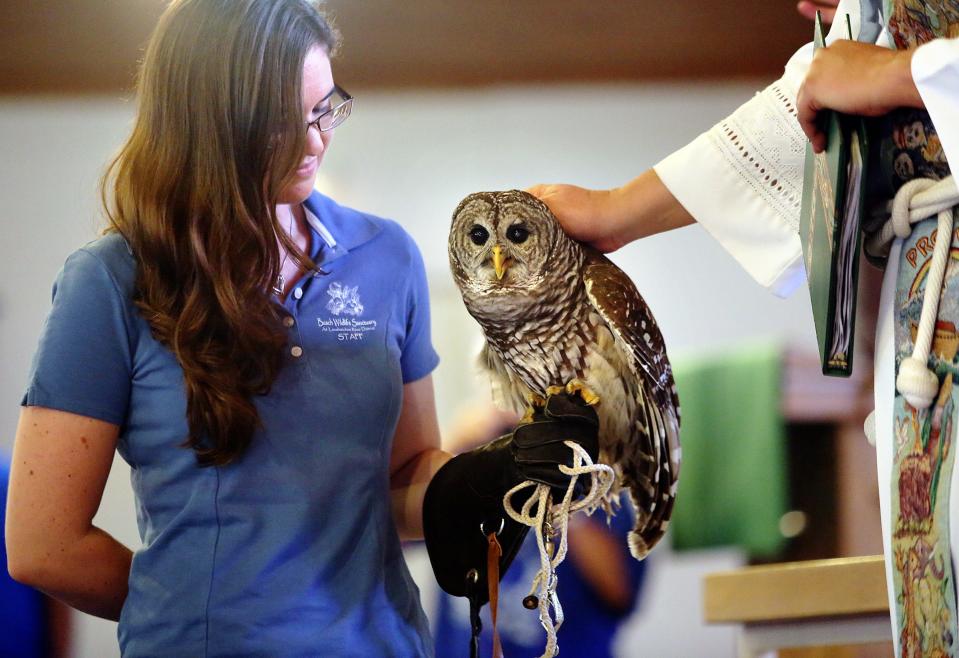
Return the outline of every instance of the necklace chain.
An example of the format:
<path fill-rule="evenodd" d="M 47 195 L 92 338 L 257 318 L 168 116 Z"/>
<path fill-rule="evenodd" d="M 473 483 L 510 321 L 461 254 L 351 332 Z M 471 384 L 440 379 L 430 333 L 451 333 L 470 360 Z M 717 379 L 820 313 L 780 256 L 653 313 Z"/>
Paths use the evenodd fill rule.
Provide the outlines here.
<path fill-rule="evenodd" d="M 287 249 L 284 254 L 275 283 L 273 287 L 273 293 L 278 296 L 282 296 L 285 286 L 285 278 L 282 271 L 289 257 L 289 250 Z M 288 232 L 291 240 L 293 240 L 292 231 L 294 219 L 294 213 L 291 207 L 290 214 L 290 222 Z"/>

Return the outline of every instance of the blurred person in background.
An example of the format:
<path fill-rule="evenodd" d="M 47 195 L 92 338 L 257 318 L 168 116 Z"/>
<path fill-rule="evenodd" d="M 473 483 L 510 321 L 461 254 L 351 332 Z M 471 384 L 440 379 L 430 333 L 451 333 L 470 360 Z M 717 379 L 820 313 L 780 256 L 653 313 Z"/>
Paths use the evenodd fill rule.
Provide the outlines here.
<path fill-rule="evenodd" d="M 69 654 L 71 635 L 71 612 L 66 606 L 36 590 L 13 580 L 7 572 L 6 549 L 0 545 L 0 558 L 3 568 L 0 572 L 0 655 L 4 658 L 66 658 Z M 0 516 L 5 508 L 9 478 L 10 464 L 7 455 L 0 455 Z"/>

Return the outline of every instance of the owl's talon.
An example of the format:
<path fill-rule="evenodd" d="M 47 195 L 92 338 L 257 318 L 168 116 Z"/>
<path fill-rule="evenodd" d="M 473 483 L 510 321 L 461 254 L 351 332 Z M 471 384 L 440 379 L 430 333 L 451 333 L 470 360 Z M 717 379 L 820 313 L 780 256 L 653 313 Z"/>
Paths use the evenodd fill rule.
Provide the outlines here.
<path fill-rule="evenodd" d="M 532 422 L 536 409 L 531 405 L 527 406 L 525 412 L 523 416 L 518 422 L 518 424 L 527 424 Z"/>
<path fill-rule="evenodd" d="M 528 406 L 534 408 L 544 408 L 546 404 L 545 397 L 533 392 L 528 392 L 525 396 Z M 548 390 L 546 394 L 550 394 Z"/>
<path fill-rule="evenodd" d="M 524 415 L 519 422 L 521 424 L 532 422 L 534 414 L 539 410 L 545 408 L 546 402 L 545 398 L 533 392 L 527 392 L 525 396 L 527 402 L 527 406 Z"/>
<path fill-rule="evenodd" d="M 563 393 L 565 389 L 561 386 L 557 386 L 549 386 L 546 390 L 546 395 L 554 395 Z M 545 400 L 544 403 L 545 406 Z"/>
<path fill-rule="evenodd" d="M 600 397 L 594 392 L 581 380 L 577 379 L 573 379 L 565 386 L 565 391 L 572 395 L 578 393 L 585 403 L 590 406 L 596 406 L 600 401 Z M 562 392 L 563 388 L 558 391 Z"/>

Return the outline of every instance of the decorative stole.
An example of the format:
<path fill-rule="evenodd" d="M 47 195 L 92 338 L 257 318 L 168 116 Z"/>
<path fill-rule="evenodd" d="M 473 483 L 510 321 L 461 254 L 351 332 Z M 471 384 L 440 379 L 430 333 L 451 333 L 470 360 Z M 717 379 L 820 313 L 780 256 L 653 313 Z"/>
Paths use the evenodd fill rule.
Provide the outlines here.
<path fill-rule="evenodd" d="M 951 556 L 949 500 L 955 457 L 954 443 L 959 375 L 959 236 L 955 227 L 945 236 L 935 215 L 913 225 L 901 248 L 894 311 L 897 380 L 901 381 L 902 364 L 914 355 L 925 289 L 933 269 L 933 247 L 938 240 L 951 241 L 941 287 L 937 314 L 925 331 L 932 333 L 927 365 L 938 381 L 929 387 L 931 401 L 927 407 L 911 405 L 897 389 L 894 412 L 890 539 L 896 622 L 896 656 L 902 658 L 937 656 L 959 658 L 955 577 Z M 943 179 L 950 170 L 934 127 L 925 111 L 903 109 L 892 113 L 881 123 L 880 166 L 893 193 L 915 178 Z M 959 35 L 959 0 L 884 0 L 884 13 L 889 33 L 898 49 L 915 47 L 934 38 Z"/>
<path fill-rule="evenodd" d="M 897 655 L 906 658 L 925 656 L 957 656 L 955 585 L 951 560 L 949 528 L 949 497 L 955 451 L 953 444 L 957 386 L 959 375 L 959 331 L 959 244 L 954 231 L 928 363 L 940 383 L 930 407 L 917 409 L 897 393 L 894 408 L 894 461 L 891 479 L 891 546 L 898 624 Z M 903 245 L 897 281 L 895 331 L 897 375 L 903 360 L 912 355 L 918 329 L 924 292 L 928 281 L 934 240 L 949 238 L 937 235 L 936 217 L 917 223 Z"/>

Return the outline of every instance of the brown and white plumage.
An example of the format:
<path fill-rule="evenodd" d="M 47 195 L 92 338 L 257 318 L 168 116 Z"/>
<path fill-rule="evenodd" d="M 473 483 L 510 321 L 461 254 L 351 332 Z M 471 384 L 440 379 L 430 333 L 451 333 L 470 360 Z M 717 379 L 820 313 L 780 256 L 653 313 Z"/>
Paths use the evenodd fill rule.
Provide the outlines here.
<path fill-rule="evenodd" d="M 482 327 L 486 340 L 481 362 L 490 373 L 497 399 L 519 411 L 525 407 L 530 394 L 545 396 L 546 388 L 579 379 L 600 398 L 597 410 L 600 420 L 600 461 L 614 467 L 619 485 L 628 490 L 636 511 L 636 523 L 629 539 L 631 553 L 641 560 L 665 532 L 674 503 L 680 462 L 678 401 L 664 342 L 653 316 L 630 279 L 602 254 L 569 238 L 544 203 L 524 192 L 515 191 L 472 193 L 455 210 L 449 242 L 450 266 L 467 308 Z"/>

